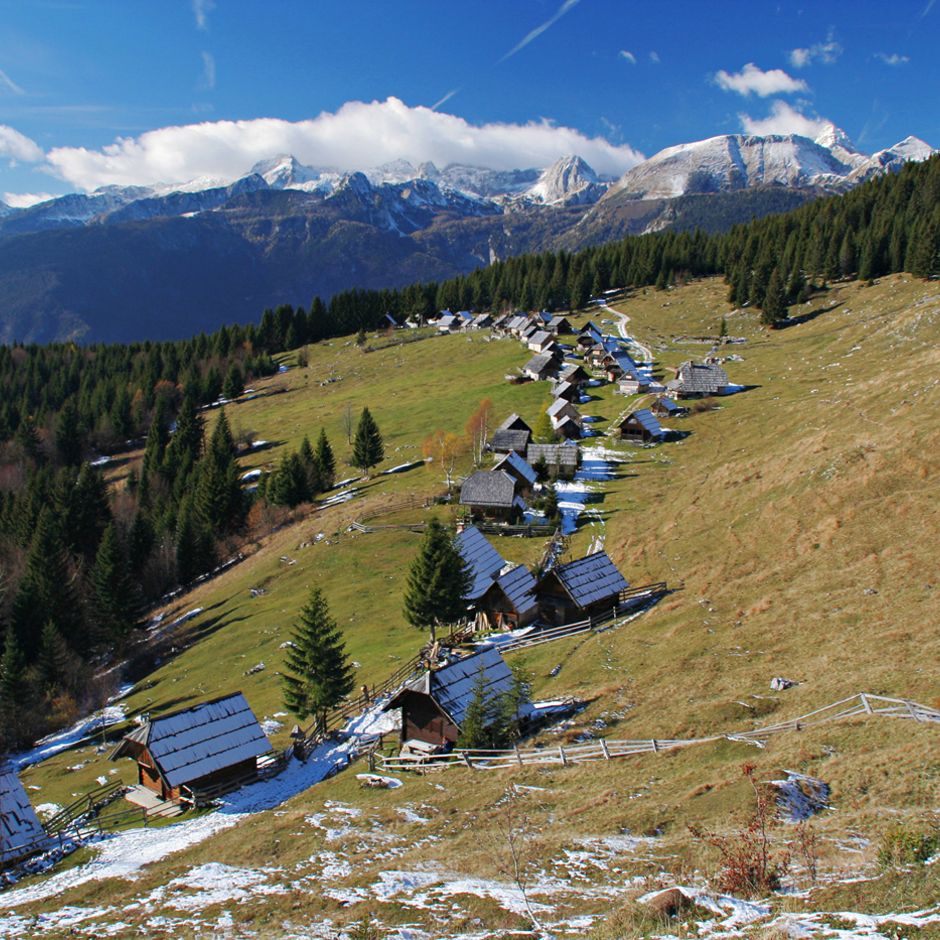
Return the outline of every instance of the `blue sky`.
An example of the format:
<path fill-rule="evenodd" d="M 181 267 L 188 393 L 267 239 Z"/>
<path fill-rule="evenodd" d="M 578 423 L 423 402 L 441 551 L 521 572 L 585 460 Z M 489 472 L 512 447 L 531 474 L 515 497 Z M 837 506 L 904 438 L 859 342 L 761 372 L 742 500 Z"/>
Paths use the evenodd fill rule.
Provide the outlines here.
<path fill-rule="evenodd" d="M 940 34 L 940 4 L 936 0 L 770 3 L 759 0 L 472 0 L 214 0 L 0 0 L 0 195 L 12 204 L 107 184 L 175 182 L 202 176 L 235 179 L 260 158 L 291 149 L 306 163 L 362 169 L 397 157 L 519 166 L 542 165 L 568 152 L 579 152 L 602 172 L 617 173 L 666 146 L 725 133 L 801 132 L 812 136 L 826 119 L 843 128 L 862 151 L 873 152 L 912 134 L 940 146 L 940 76 L 935 43 Z"/>

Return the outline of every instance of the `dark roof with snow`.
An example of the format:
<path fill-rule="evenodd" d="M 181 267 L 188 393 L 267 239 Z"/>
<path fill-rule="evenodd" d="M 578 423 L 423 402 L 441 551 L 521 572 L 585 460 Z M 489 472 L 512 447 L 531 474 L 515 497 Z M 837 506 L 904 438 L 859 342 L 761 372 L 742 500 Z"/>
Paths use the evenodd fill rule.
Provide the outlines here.
<path fill-rule="evenodd" d="M 664 432 L 659 422 L 649 409 L 641 409 L 633 412 L 620 422 L 621 427 L 633 418 L 638 423 L 648 432 L 654 436 L 661 436 Z"/>
<path fill-rule="evenodd" d="M 0 861 L 14 860 L 25 853 L 20 850 L 30 846 L 41 848 L 46 834 L 15 771 L 11 765 L 0 767 Z"/>
<path fill-rule="evenodd" d="M 472 579 L 471 588 L 464 597 L 468 600 L 475 600 L 484 594 L 506 563 L 503 558 L 476 527 L 469 526 L 456 536 L 458 551 L 466 564 Z"/>
<path fill-rule="evenodd" d="M 573 601 L 580 607 L 586 607 L 594 603 L 619 595 L 620 591 L 628 588 L 628 583 L 603 550 L 552 569 L 545 577 L 555 576 Z"/>
<path fill-rule="evenodd" d="M 560 467 L 577 467 L 579 460 L 579 449 L 577 445 L 567 444 L 529 444 L 526 455 L 529 464 L 535 465 L 541 458 L 549 467 L 556 464 Z"/>
<path fill-rule="evenodd" d="M 511 507 L 515 498 L 516 482 L 510 475 L 500 470 L 494 471 L 477 471 L 467 477 L 461 488 L 459 503 L 463 505 L 503 508 Z"/>
<path fill-rule="evenodd" d="M 214 772 L 268 752 L 272 748 L 241 691 L 147 721 L 125 737 L 112 754 L 112 760 L 126 754 L 137 757 L 140 748 L 146 748 L 167 785 L 174 787 L 194 781 Z"/>
<path fill-rule="evenodd" d="M 492 470 L 495 471 L 500 470 L 506 472 L 510 472 L 509 468 L 514 471 L 516 476 L 520 477 L 530 485 L 535 483 L 537 479 L 537 475 L 535 471 L 524 458 L 514 451 L 510 451 L 497 461 Z"/>
<path fill-rule="evenodd" d="M 527 567 L 523 565 L 519 565 L 497 579 L 496 583 L 517 613 L 524 614 L 532 610 L 537 604 L 535 594 L 536 582 L 534 577 Z"/>
<path fill-rule="evenodd" d="M 517 430 L 499 429 L 494 433 L 490 443 L 490 448 L 496 452 L 513 451 L 524 453 L 532 433 L 526 429 Z"/>

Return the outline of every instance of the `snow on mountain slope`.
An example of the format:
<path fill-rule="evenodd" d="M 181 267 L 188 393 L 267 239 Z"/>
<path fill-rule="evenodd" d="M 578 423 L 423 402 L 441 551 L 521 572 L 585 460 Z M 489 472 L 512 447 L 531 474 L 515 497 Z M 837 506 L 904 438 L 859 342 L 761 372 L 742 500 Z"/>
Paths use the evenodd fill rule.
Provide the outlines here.
<path fill-rule="evenodd" d="M 906 161 L 922 161 L 939 152 L 921 139 L 913 136 L 909 136 L 891 147 L 878 152 L 867 158 L 854 169 L 849 178 L 854 183 L 864 182 L 882 173 L 899 171 Z"/>
<path fill-rule="evenodd" d="M 853 168 L 835 156 L 832 151 L 807 138 L 794 135 L 771 135 L 765 136 L 723 135 L 702 141 L 667 148 L 630 170 L 612 187 L 607 196 L 621 194 L 648 199 L 677 197 L 689 193 L 726 192 L 764 185 L 801 186 L 838 186 Z"/>
<path fill-rule="evenodd" d="M 529 201 L 549 205 L 559 205 L 588 204 L 597 201 L 608 188 L 608 184 L 601 182 L 593 169 L 580 156 L 572 155 L 561 158 L 543 172 L 536 183 L 524 192 L 523 197 Z"/>

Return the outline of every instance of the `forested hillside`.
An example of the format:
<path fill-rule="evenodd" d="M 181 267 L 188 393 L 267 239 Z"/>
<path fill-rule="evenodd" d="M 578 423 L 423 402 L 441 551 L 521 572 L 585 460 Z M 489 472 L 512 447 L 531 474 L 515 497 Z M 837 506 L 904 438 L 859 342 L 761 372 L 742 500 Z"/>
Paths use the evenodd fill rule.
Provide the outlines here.
<path fill-rule="evenodd" d="M 251 506 L 296 505 L 329 488 L 335 466 L 326 436 L 288 456 L 267 486 L 249 495 L 238 478 L 236 434 L 223 416 L 206 431 L 202 409 L 220 396 L 237 397 L 254 378 L 275 372 L 273 353 L 383 325 L 385 316 L 427 318 L 440 309 L 582 308 L 592 296 L 614 287 L 666 286 L 692 276 L 725 274 L 732 304 L 761 307 L 768 326 L 784 323 L 789 305 L 831 279 L 855 275 L 866 280 L 903 269 L 923 278 L 940 273 L 940 157 L 836 197 L 734 228 L 728 234 L 661 233 L 576 252 L 529 255 L 494 264 L 465 277 L 393 290 L 340 292 L 326 304 L 315 297 L 309 309 L 284 306 L 264 313 L 258 327 L 229 327 L 185 342 L 120 346 L 20 346 L 0 348 L 0 610 L 5 638 L 0 677 L 0 704 L 5 718 L 0 748 L 27 740 L 53 720 L 73 713 L 90 693 L 91 665 L 121 654 L 143 609 L 167 591 L 204 573 L 275 522 Z M 143 446 L 140 468 L 110 488 L 91 460 L 101 454 L 125 454 Z"/>

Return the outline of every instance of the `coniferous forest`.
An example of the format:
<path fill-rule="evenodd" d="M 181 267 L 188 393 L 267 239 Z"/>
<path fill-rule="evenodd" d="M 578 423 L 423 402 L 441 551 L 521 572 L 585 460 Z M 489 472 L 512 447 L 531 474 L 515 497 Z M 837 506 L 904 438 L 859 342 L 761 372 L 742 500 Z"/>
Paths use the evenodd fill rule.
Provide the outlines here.
<path fill-rule="evenodd" d="M 661 287 L 692 277 L 724 274 L 730 304 L 758 307 L 771 328 L 786 319 L 788 307 L 827 282 L 844 277 L 870 279 L 904 270 L 920 278 L 940 275 L 940 156 L 835 196 L 715 234 L 664 231 L 573 252 L 550 252 L 502 260 L 467 276 L 395 290 L 342 292 L 327 303 L 316 297 L 308 309 L 286 305 L 265 312 L 257 326 L 223 326 L 216 333 L 178 342 L 86 346 L 68 345 L 0 347 L 0 622 L 4 636 L 0 673 L 0 752 L 17 747 L 87 706 L 107 690 L 95 677 L 127 650 L 146 608 L 169 590 L 213 569 L 238 543 L 254 500 L 292 507 L 331 487 L 336 463 L 325 435 L 285 457 L 258 493 L 248 496 L 239 482 L 234 434 L 223 413 L 207 436 L 202 409 L 220 397 L 236 398 L 248 383 L 277 370 L 273 354 L 327 338 L 382 328 L 389 313 L 397 320 L 429 318 L 441 309 L 577 309 L 608 288 Z M 143 446 L 141 469 L 120 490 L 110 489 L 90 459 Z"/>

